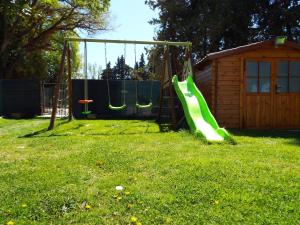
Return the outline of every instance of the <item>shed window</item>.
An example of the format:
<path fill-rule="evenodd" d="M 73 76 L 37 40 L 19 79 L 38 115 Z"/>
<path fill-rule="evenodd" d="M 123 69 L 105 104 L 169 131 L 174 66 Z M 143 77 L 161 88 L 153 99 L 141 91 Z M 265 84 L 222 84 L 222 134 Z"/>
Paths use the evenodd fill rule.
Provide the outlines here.
<path fill-rule="evenodd" d="M 277 87 L 276 89 L 277 93 L 299 93 L 300 91 L 300 62 L 283 61 L 279 61 L 277 65 Z"/>
<path fill-rule="evenodd" d="M 247 61 L 246 65 L 247 81 L 247 92 L 252 93 L 269 93 L 270 91 L 270 81 L 271 67 L 271 63 L 269 62 L 248 61 Z"/>

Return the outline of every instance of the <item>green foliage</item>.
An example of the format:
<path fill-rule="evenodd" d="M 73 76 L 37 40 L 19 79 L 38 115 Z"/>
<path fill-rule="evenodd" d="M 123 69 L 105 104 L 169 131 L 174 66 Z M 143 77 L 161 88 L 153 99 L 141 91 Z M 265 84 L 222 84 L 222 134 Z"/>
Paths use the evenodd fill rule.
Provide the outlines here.
<path fill-rule="evenodd" d="M 57 73 L 58 73 L 61 59 L 61 54 L 63 50 L 64 40 L 64 38 L 73 36 L 71 32 L 57 32 L 53 37 L 50 42 L 51 47 L 52 46 L 51 50 L 46 50 L 38 54 L 44 57 L 39 60 L 44 60 L 46 64 L 43 69 L 45 70 L 45 73 L 37 73 L 40 75 L 40 79 L 46 80 L 49 82 L 55 82 Z M 82 66 L 81 59 L 81 57 L 79 51 L 79 43 L 77 42 L 72 42 L 70 48 L 71 46 L 71 55 L 72 71 L 72 75 L 73 73 L 75 78 L 77 73 Z M 31 66 L 34 65 L 34 61 L 30 64 L 27 64 Z"/>
<path fill-rule="evenodd" d="M 299 212 L 300 202 L 299 196 L 300 172 L 299 132 L 277 131 L 233 131 L 237 144 L 208 144 L 197 139 L 186 131 L 160 133 L 158 125 L 151 121 L 117 120 L 81 120 L 68 123 L 58 119 L 59 126 L 53 131 L 46 131 L 49 121 L 41 119 L 27 120 L 12 120 L 0 119 L 0 224 L 6 224 L 9 220 L 19 224 L 129 224 L 133 219 L 145 224 L 300 224 Z M 124 191 L 118 191 L 114 188 L 118 185 L 123 185 Z"/>
<path fill-rule="evenodd" d="M 88 75 L 89 79 L 101 79 L 102 75 L 102 70 L 101 66 L 97 65 L 96 63 L 92 64 L 89 63 L 88 66 Z"/>
<path fill-rule="evenodd" d="M 153 62 L 149 63 L 149 60 L 147 64 L 146 65 L 144 53 L 142 53 L 138 62 L 135 62 L 134 68 L 131 67 L 127 64 L 126 63 L 123 55 L 117 58 L 115 66 L 112 69 L 110 61 L 102 72 L 101 77 L 104 79 L 132 79 L 141 80 L 156 79 L 158 75 L 154 74 L 153 68 L 152 66 Z"/>
<path fill-rule="evenodd" d="M 151 0 L 144 1 L 152 8 L 159 11 L 159 17 L 152 20 L 150 23 L 159 26 L 156 39 L 161 40 L 184 41 L 191 41 L 193 45 L 194 58 L 198 59 L 203 57 L 208 53 L 234 47 L 256 41 L 268 39 L 279 35 L 283 35 L 287 36 L 289 40 L 300 41 L 300 2 L 295 0 L 284 1 L 274 0 L 249 0 L 245 1 L 227 0 L 203 0 L 201 1 L 193 0 L 163 1 Z"/>
<path fill-rule="evenodd" d="M 113 71 L 111 67 L 111 62 L 108 62 L 106 65 L 105 69 L 102 70 L 102 76 L 100 76 L 104 79 L 113 79 Z"/>
<path fill-rule="evenodd" d="M 141 68 L 145 67 L 145 63 L 144 54 L 142 53 L 140 57 L 139 66 Z"/>
<path fill-rule="evenodd" d="M 111 67 L 111 63 L 109 62 L 107 63 L 106 68 L 102 71 L 102 75 L 101 77 L 105 79 L 131 79 L 132 69 L 129 65 L 126 64 L 125 59 L 123 55 L 119 56 L 121 57 L 117 57 L 116 63 L 114 67 L 112 69 Z"/>
<path fill-rule="evenodd" d="M 112 72 L 113 73 L 112 78 L 113 79 L 130 79 L 131 77 L 131 72 L 132 68 L 128 65 L 126 64 L 125 59 L 123 55 L 119 56 L 121 57 L 118 57 L 115 65 Z"/>
<path fill-rule="evenodd" d="M 106 15 L 109 5 L 109 0 L 92 0 L 88 1 L 82 0 L 72 0 L 68 1 L 58 0 L 36 0 L 30 1 L 16 0 L 14 1 L 0 1 L 0 70 L 2 71 L 0 78 L 12 78 L 28 76 L 39 77 L 47 77 L 52 80 L 57 73 L 57 63 L 60 58 L 61 50 L 63 42 L 63 37 L 74 36 L 78 30 L 85 31 L 88 33 L 93 33 L 106 28 Z M 73 48 L 75 69 L 80 66 L 78 59 L 78 46 L 74 45 Z M 46 63 L 49 67 L 49 71 L 45 68 L 28 68 L 35 67 L 35 63 L 41 65 Z M 36 62 L 39 58 L 42 62 Z M 41 57 L 36 57 L 39 53 Z"/>

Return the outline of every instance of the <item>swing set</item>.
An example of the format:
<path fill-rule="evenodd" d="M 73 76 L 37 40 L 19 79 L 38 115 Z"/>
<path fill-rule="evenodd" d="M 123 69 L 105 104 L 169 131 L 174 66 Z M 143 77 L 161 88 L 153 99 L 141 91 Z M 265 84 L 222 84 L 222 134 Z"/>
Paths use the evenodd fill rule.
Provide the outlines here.
<path fill-rule="evenodd" d="M 118 106 L 114 106 L 111 101 L 111 95 L 110 84 L 107 67 L 108 63 L 107 56 L 107 44 L 124 44 L 124 59 L 126 62 L 126 47 L 129 43 L 134 45 L 135 64 L 136 62 L 136 45 L 146 45 L 163 46 L 164 48 L 163 62 L 164 66 L 164 73 L 161 74 L 160 78 L 161 84 L 159 109 L 158 114 L 158 120 L 160 119 L 162 108 L 162 103 L 166 87 L 170 97 L 169 105 L 172 117 L 172 123 L 176 121 L 176 112 L 174 106 L 174 99 L 172 85 L 172 73 L 169 47 L 172 46 L 185 48 L 185 58 L 184 67 L 182 71 L 182 78 L 185 79 L 187 72 L 191 70 L 190 52 L 192 44 L 189 42 L 179 42 L 157 41 L 145 41 L 123 40 L 86 39 L 78 38 L 66 38 L 64 44 L 59 71 L 54 92 L 53 101 L 53 105 L 50 122 L 48 130 L 52 130 L 55 124 L 56 116 L 60 85 L 63 79 L 65 68 L 65 61 L 67 57 L 67 70 L 68 110 L 68 119 L 70 122 L 73 118 L 72 99 L 72 82 L 71 43 L 74 42 L 84 42 L 84 98 L 79 100 L 78 103 L 84 105 L 84 109 L 81 113 L 84 115 L 88 115 L 92 113 L 89 109 L 89 104 L 94 103 L 93 99 L 89 99 L 88 88 L 87 49 L 87 43 L 104 43 L 104 47 L 106 70 L 106 79 L 108 99 L 108 109 L 117 111 L 124 110 L 127 108 L 126 101 L 126 91 L 125 76 L 122 82 L 122 104 Z M 142 109 L 151 108 L 153 105 L 153 79 L 151 84 L 150 95 L 148 104 L 140 104 L 138 100 L 138 80 L 136 80 L 136 107 Z M 155 60 L 156 54 L 152 53 L 153 66 L 152 64 L 152 74 L 155 70 Z M 172 57 L 173 61 L 176 57 Z"/>

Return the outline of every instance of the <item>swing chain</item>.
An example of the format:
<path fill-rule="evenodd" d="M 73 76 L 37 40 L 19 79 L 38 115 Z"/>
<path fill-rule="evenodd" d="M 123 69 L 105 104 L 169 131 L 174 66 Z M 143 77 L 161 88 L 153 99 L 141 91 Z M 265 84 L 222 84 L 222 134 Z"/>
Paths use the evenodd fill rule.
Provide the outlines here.
<path fill-rule="evenodd" d="M 84 45 L 84 73 L 85 77 L 84 84 L 84 99 L 87 100 L 88 98 L 88 83 L 87 78 L 88 80 L 87 69 L 87 43 L 85 40 Z M 88 110 L 88 104 L 86 103 L 84 104 L 85 112 L 89 111 Z"/>
<path fill-rule="evenodd" d="M 126 53 L 126 42 L 124 45 L 124 66 L 123 70 L 124 74 L 123 85 L 123 91 L 122 89 L 123 95 L 123 102 L 122 106 L 112 106 L 111 104 L 110 87 L 109 83 L 109 79 L 108 74 L 109 76 L 108 69 L 107 51 L 107 45 L 105 41 L 104 43 L 105 56 L 106 72 L 106 80 L 107 86 L 108 98 L 109 108 L 113 110 L 122 110 L 126 108 L 126 101 L 125 84 L 125 75 Z"/>
<path fill-rule="evenodd" d="M 126 42 L 124 45 L 124 58 L 123 73 L 124 73 L 123 80 L 123 105 L 125 105 L 126 99 L 125 86 L 125 82 L 126 70 L 125 72 L 126 64 Z"/>
<path fill-rule="evenodd" d="M 138 102 L 138 82 L 140 81 L 136 80 L 135 84 L 136 82 L 136 107 L 139 108 L 147 108 L 152 107 L 152 103 L 153 87 L 153 78 L 151 81 L 150 92 L 150 96 L 149 103 L 146 105 L 140 105 Z M 152 72 L 154 75 L 154 69 L 155 59 L 155 55 L 153 51 L 152 56 L 153 63 L 152 68 Z M 136 62 L 136 48 L 134 48 L 135 52 L 134 51 L 135 55 L 135 64 Z"/>
<path fill-rule="evenodd" d="M 185 54 L 184 58 L 185 58 L 183 67 L 182 76 L 183 80 L 188 79 L 186 78 L 190 75 L 192 75 L 192 71 L 191 58 L 190 49 L 188 46 L 185 50 Z"/>
<path fill-rule="evenodd" d="M 109 105 L 111 105 L 110 92 L 109 80 L 108 75 L 109 75 L 108 72 L 108 67 L 107 52 L 107 45 L 105 41 L 104 45 L 105 55 L 105 63 L 106 79 L 107 85 L 108 95 L 108 99 Z"/>

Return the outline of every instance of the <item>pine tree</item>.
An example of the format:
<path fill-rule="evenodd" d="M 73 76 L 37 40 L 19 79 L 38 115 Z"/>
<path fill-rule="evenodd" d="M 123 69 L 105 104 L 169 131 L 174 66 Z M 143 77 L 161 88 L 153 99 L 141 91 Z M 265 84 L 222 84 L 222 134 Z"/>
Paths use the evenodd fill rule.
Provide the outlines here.
<path fill-rule="evenodd" d="M 106 79 L 113 79 L 113 71 L 111 67 L 111 63 L 109 61 L 106 65 L 106 68 L 103 70 L 102 71 L 101 78 Z"/>
<path fill-rule="evenodd" d="M 125 59 L 123 55 L 122 54 L 119 58 L 118 56 L 115 66 L 113 68 L 113 79 L 131 79 L 130 73 L 131 73 L 132 68 L 130 68 L 130 66 L 126 64 Z"/>
<path fill-rule="evenodd" d="M 145 67 L 145 63 L 144 54 L 142 53 L 140 57 L 139 64 L 138 63 L 139 67 L 140 68 L 144 68 Z"/>
<path fill-rule="evenodd" d="M 134 68 L 136 71 L 139 67 L 139 66 L 138 62 L 135 62 Z"/>

